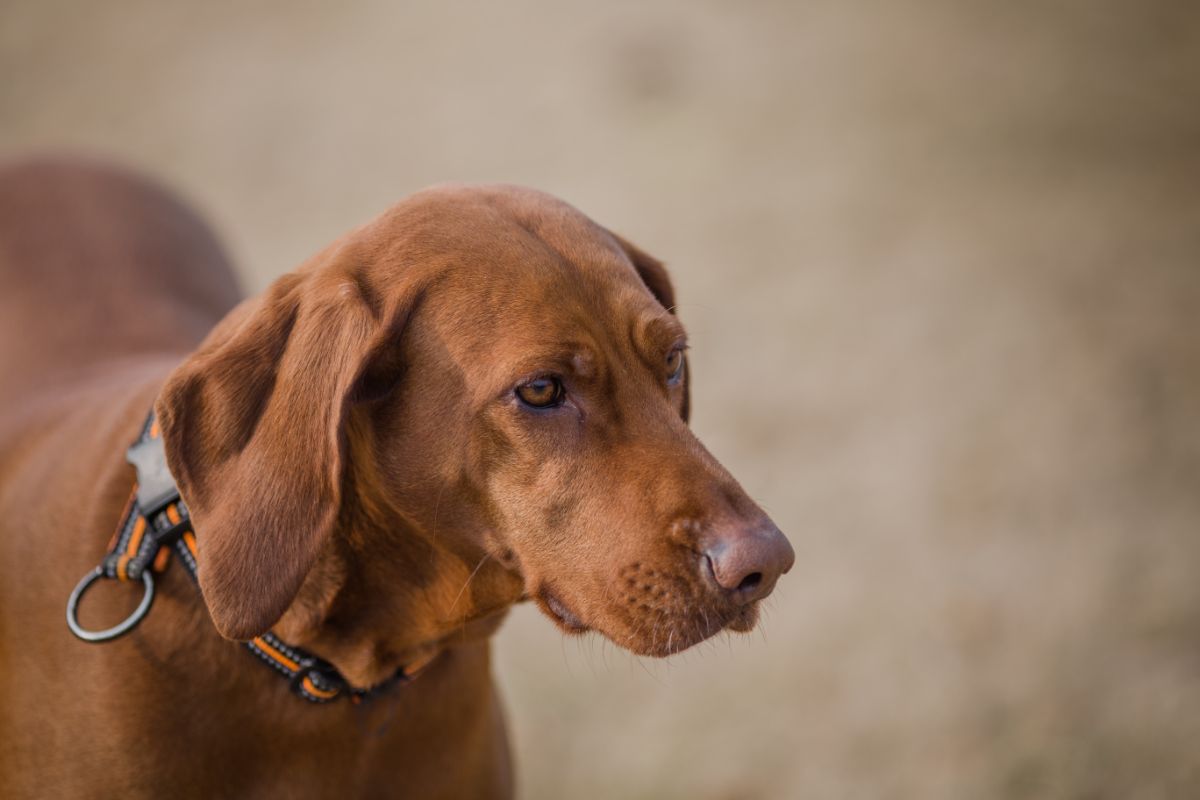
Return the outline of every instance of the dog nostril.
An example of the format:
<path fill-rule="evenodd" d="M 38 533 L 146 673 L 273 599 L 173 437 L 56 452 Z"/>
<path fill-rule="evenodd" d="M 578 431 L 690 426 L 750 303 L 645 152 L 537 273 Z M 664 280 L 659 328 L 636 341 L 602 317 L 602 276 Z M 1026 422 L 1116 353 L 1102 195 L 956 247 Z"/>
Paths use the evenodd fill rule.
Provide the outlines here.
<path fill-rule="evenodd" d="M 773 524 L 747 526 L 735 525 L 710 531 L 704 545 L 702 568 L 709 583 L 718 590 L 730 593 L 732 599 L 738 603 L 750 603 L 761 599 L 771 592 L 779 576 L 791 567 L 794 557 L 790 544 Z"/>
<path fill-rule="evenodd" d="M 731 588 L 735 592 L 746 594 L 754 592 L 762 583 L 764 579 L 763 573 L 759 571 L 752 572 L 744 576 L 736 585 L 731 587 L 727 584 L 723 584 L 716 576 L 716 566 L 711 556 L 705 554 L 704 559 L 707 573 L 710 579 L 723 588 Z"/>
<path fill-rule="evenodd" d="M 762 573 L 758 572 L 753 572 L 742 579 L 737 587 L 737 591 L 747 592 L 756 589 L 762 581 Z"/>

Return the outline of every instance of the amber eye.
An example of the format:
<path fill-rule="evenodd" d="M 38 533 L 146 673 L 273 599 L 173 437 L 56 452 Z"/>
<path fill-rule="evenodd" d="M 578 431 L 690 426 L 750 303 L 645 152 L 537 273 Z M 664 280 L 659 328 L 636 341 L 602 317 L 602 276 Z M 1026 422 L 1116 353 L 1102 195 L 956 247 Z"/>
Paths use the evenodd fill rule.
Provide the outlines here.
<path fill-rule="evenodd" d="M 682 349 L 677 348 L 671 351 L 668 355 L 666 361 L 667 378 L 669 382 L 673 383 L 679 380 L 683 373 L 685 361 Z"/>
<path fill-rule="evenodd" d="M 560 405 L 564 398 L 565 392 L 561 383 L 556 377 L 543 377 L 532 380 L 517 387 L 515 392 L 522 403 L 534 408 L 547 408 Z"/>

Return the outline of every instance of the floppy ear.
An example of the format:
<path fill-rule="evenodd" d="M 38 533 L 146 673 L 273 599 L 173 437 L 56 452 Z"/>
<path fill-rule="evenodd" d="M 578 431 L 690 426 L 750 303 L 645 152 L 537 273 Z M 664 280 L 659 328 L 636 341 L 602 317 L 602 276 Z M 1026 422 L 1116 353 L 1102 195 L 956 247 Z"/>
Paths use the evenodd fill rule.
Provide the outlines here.
<path fill-rule="evenodd" d="M 645 285 L 664 308 L 673 315 L 677 314 L 675 292 L 664 263 L 648 254 L 619 235 L 610 233 L 630 260 Z M 690 417 L 690 398 L 691 364 L 685 353 L 682 416 L 686 423 Z"/>
<path fill-rule="evenodd" d="M 675 314 L 675 292 L 664 264 L 619 235 L 610 233 L 630 260 L 644 283 L 653 295 L 668 312 Z"/>
<path fill-rule="evenodd" d="M 321 263 L 281 278 L 262 296 L 245 302 L 220 323 L 196 352 L 170 375 L 156 404 L 169 466 L 192 515 L 198 546 L 198 583 L 219 633 L 231 639 L 249 639 L 269 629 L 287 609 L 337 523 L 346 468 L 346 417 L 373 360 L 395 343 L 413 302 L 410 290 L 383 309 L 362 265 L 335 263 L 336 252 Z"/>

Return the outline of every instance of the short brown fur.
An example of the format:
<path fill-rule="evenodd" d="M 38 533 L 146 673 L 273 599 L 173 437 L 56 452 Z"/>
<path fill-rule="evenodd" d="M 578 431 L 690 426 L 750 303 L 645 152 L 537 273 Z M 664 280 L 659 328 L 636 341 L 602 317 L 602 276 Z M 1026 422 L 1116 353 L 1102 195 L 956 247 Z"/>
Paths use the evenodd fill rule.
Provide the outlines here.
<path fill-rule="evenodd" d="M 554 198 L 516 187 L 444 187 L 415 194 L 240 305 L 231 269 L 214 238 L 189 210 L 154 185 L 105 167 L 62 160 L 24 163 L 0 170 L 0 528 L 0 797 L 505 797 L 513 787 L 502 716 L 489 673 L 488 638 L 513 603 L 531 597 L 568 633 L 591 628 L 641 655 L 669 655 L 721 630 L 753 627 L 757 604 L 735 604 L 705 581 L 698 566 L 707 532 L 730 523 L 770 523 L 688 430 L 687 381 L 664 380 L 662 358 L 685 341 L 663 265 Z M 122 455 L 151 404 L 159 413 L 170 466 L 194 515 L 203 601 L 181 568 L 167 569 L 153 610 L 136 632 L 107 645 L 86 645 L 69 636 L 61 616 L 74 581 L 100 560 L 133 481 Z M 401 666 L 426 666 L 416 681 L 363 704 L 309 705 L 288 692 L 285 682 L 226 639 L 248 639 L 269 629 L 329 660 L 356 686 L 379 684 Z M 514 399 L 513 386 L 548 371 L 563 377 L 570 399 L 562 408 L 535 412 Z M 84 622 L 109 623 L 129 611 L 131 586 L 104 585 L 88 597 Z"/>

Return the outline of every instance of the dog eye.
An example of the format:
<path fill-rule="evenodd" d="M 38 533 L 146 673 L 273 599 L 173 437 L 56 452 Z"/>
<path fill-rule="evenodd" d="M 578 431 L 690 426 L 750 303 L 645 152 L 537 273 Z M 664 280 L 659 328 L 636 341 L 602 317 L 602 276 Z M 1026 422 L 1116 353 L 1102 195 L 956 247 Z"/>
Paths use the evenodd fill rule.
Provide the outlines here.
<path fill-rule="evenodd" d="M 684 370 L 685 360 L 682 348 L 676 348 L 669 353 L 666 359 L 667 379 L 669 383 L 675 383 L 680 379 Z"/>
<path fill-rule="evenodd" d="M 516 394 L 522 403 L 533 408 L 548 408 L 560 405 L 563 401 L 565 392 L 561 382 L 555 377 L 544 377 L 532 380 L 517 387 Z"/>

